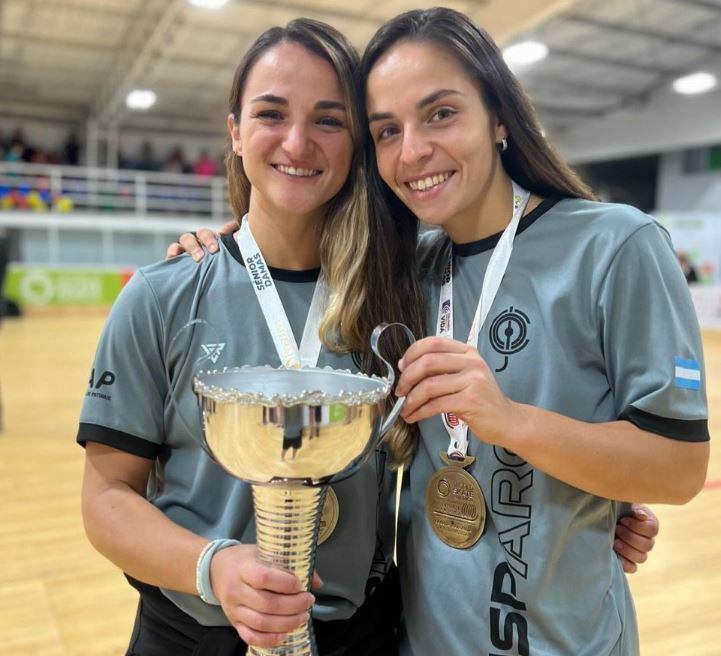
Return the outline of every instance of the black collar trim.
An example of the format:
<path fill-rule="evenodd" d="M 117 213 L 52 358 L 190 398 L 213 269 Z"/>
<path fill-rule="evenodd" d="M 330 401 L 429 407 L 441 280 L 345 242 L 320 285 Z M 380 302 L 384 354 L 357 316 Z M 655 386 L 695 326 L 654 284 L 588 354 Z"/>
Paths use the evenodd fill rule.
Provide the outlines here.
<path fill-rule="evenodd" d="M 462 257 L 475 255 L 491 249 L 495 247 L 500 239 L 502 232 L 497 233 L 476 241 L 462 244 L 453 244 L 453 254 Z M 539 218 L 562 199 L 559 197 L 550 197 L 543 200 L 537 207 L 522 218 L 517 230 L 517 235 L 527 229 Z"/>
<path fill-rule="evenodd" d="M 307 270 L 289 270 L 268 266 L 270 274 L 273 279 L 288 282 L 316 282 L 320 274 L 320 268 L 316 268 Z M 237 261 L 245 268 L 245 265 L 237 243 L 233 235 L 222 235 L 221 240 L 233 258 Z"/>

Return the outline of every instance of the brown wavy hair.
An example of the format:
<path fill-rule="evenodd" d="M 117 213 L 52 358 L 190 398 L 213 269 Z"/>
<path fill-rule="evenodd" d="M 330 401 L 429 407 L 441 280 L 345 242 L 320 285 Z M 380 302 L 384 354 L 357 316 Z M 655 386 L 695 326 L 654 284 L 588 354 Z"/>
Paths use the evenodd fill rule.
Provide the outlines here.
<path fill-rule="evenodd" d="M 395 217 L 388 213 L 372 212 L 367 182 L 365 118 L 362 111 L 361 96 L 360 59 L 356 50 L 342 34 L 327 24 L 302 17 L 292 21 L 285 27 L 274 27 L 261 34 L 248 50 L 236 71 L 229 99 L 229 110 L 237 124 L 240 118 L 242 97 L 247 79 L 254 64 L 268 50 L 282 43 L 298 44 L 331 64 L 338 77 L 348 114 L 348 124 L 355 150 L 348 179 L 335 197 L 327 204 L 321 232 L 320 249 L 321 266 L 329 282 L 329 303 L 320 328 L 321 339 L 328 348 L 337 352 L 354 352 L 359 367 L 365 372 L 385 375 L 385 369 L 369 349 L 370 334 L 377 323 L 401 321 L 418 337 L 422 336 L 424 325 L 424 305 L 416 271 L 415 249 L 418 227 L 414 217 Z M 235 155 L 229 141 L 226 156 L 230 202 L 235 218 L 239 221 L 249 208 L 251 185 L 245 173 L 241 157 Z M 382 338 L 382 351 L 390 362 L 398 362 L 408 345 L 400 330 L 390 330 Z M 415 429 L 398 421 L 390 433 L 392 440 L 407 442 Z"/>

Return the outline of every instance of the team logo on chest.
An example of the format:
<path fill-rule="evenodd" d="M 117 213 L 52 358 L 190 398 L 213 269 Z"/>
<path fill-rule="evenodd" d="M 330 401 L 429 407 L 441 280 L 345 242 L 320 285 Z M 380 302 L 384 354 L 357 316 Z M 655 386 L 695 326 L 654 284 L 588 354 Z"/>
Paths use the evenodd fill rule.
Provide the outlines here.
<path fill-rule="evenodd" d="M 209 359 L 213 364 L 217 363 L 220 356 L 226 345 L 225 343 L 211 343 L 209 344 L 202 344 L 201 346 L 205 354 L 205 357 Z"/>
<path fill-rule="evenodd" d="M 494 371 L 501 372 L 507 368 L 509 361 L 509 356 L 524 349 L 530 341 L 528 337 L 528 329 L 531 322 L 527 315 L 520 310 L 512 306 L 503 310 L 493 319 L 489 331 L 489 339 L 494 350 L 504 357 L 503 364 Z"/>

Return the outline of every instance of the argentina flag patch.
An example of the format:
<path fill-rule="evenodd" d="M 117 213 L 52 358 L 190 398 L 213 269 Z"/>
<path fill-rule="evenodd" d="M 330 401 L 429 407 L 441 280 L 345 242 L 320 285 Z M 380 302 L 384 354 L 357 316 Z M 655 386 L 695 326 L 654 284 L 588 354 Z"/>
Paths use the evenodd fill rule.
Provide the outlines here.
<path fill-rule="evenodd" d="M 674 385 L 679 388 L 693 390 L 699 390 L 701 386 L 701 373 L 699 361 L 687 359 L 675 356 Z"/>

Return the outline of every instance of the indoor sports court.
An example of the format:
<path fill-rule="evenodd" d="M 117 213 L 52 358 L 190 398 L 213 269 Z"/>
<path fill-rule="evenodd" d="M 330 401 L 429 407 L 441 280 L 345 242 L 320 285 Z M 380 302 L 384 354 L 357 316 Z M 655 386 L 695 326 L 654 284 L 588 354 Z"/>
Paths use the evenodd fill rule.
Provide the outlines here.
<path fill-rule="evenodd" d="M 344 3 L 325 0 L 229 0 L 204 3 L 196 0 L 0 0 L 0 260 L 7 253 L 0 341 L 0 654 L 19 656 L 122 656 L 127 647 L 139 597 L 116 567 L 93 549 L 85 535 L 79 505 L 85 451 L 75 442 L 81 405 L 89 385 L 97 390 L 103 386 L 103 372 L 91 371 L 94 352 L 110 306 L 136 269 L 160 259 L 181 233 L 203 227 L 217 228 L 230 218 L 224 167 L 227 90 L 237 63 L 255 36 L 268 27 L 304 15 L 332 24 L 362 49 L 379 25 L 396 14 L 435 3 L 405 1 Z M 721 0 L 517 0 L 447 2 L 486 28 L 504 49 L 504 56 L 536 105 L 545 133 L 604 200 L 634 205 L 667 227 L 687 278 L 701 328 L 712 447 L 706 484 L 686 506 L 652 505 L 661 527 L 650 557 L 629 580 L 638 619 L 641 653 L 650 656 L 716 656 L 721 654 L 721 457 L 713 443 L 721 433 L 721 210 L 721 84 Z M 650 341 L 664 326 L 637 325 Z"/>

